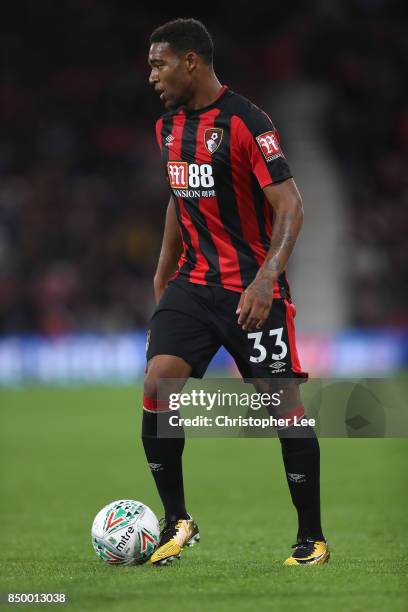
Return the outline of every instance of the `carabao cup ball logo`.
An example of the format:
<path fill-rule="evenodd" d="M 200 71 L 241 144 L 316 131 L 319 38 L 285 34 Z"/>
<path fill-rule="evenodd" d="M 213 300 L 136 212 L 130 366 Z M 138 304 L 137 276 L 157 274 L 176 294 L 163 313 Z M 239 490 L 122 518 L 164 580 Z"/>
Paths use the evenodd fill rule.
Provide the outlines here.
<path fill-rule="evenodd" d="M 123 500 L 112 506 L 107 511 L 104 524 L 104 531 L 108 536 L 129 524 L 134 518 L 143 513 L 143 505 L 137 503 L 131 500 Z"/>

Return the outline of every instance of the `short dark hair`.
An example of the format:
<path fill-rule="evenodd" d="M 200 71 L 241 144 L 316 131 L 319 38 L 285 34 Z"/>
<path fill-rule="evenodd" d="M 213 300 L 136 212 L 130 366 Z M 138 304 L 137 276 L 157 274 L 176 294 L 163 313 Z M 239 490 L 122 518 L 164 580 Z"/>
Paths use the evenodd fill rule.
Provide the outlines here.
<path fill-rule="evenodd" d="M 179 18 L 168 22 L 160 26 L 154 30 L 150 37 L 150 43 L 168 42 L 174 51 L 180 53 L 185 53 L 193 51 L 202 57 L 207 64 L 212 64 L 213 60 L 214 47 L 212 39 L 207 29 L 201 21 L 191 18 Z"/>

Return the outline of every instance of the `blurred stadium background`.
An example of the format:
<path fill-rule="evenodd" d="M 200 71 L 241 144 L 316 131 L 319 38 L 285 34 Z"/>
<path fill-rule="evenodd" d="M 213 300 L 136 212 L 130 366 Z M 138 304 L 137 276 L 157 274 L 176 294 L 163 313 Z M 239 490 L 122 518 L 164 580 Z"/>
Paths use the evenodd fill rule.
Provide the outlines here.
<path fill-rule="evenodd" d="M 406 297 L 407 278 L 408 108 L 407 104 L 408 46 L 404 21 L 404 2 L 389 0 L 318 0 L 293 3 L 235 1 L 232 16 L 230 6 L 218 4 L 216 15 L 210 4 L 196 7 L 181 3 L 152 3 L 148 9 L 126 0 L 77 0 L 1 3 L 0 44 L 3 57 L 0 92 L 0 386 L 28 383 L 132 383 L 143 374 L 145 330 L 153 305 L 152 278 L 159 250 L 168 195 L 154 136 L 154 124 L 163 107 L 148 86 L 148 35 L 155 26 L 175 16 L 194 16 L 204 21 L 215 39 L 217 73 L 221 81 L 263 107 L 275 122 L 304 201 L 306 221 L 288 273 L 299 315 L 297 321 L 302 363 L 314 375 L 385 375 L 406 368 L 408 316 Z M 223 351 L 214 360 L 213 371 L 233 367 Z"/>
<path fill-rule="evenodd" d="M 406 380 L 408 355 L 407 262 L 408 126 L 405 3 L 392 0 L 301 0 L 293 3 L 236 0 L 231 4 L 153 2 L 148 5 L 126 0 L 3 0 L 0 24 L 0 125 L 0 438 L 2 509 L 0 591 L 67 592 L 73 609 L 129 611 L 129 607 L 183 609 L 249 612 L 256 609 L 315 610 L 317 601 L 330 610 L 406 611 L 406 482 L 406 439 L 321 440 L 323 517 L 334 560 L 315 574 L 288 573 L 280 566 L 293 540 L 295 521 L 282 471 L 279 445 L 266 440 L 190 439 L 183 468 L 189 504 L 202 529 L 203 543 L 180 564 L 157 574 L 148 565 L 116 572 L 99 561 L 90 547 L 89 529 L 97 510 L 113 499 L 135 497 L 160 512 L 160 503 L 138 439 L 146 325 L 153 308 L 152 278 L 159 250 L 168 195 L 154 135 L 154 122 L 164 109 L 148 85 L 147 48 L 151 29 L 176 16 L 194 16 L 205 21 L 216 43 L 216 70 L 220 80 L 263 107 L 274 119 L 305 203 L 305 225 L 288 273 L 298 311 L 297 324 L 302 364 L 314 376 L 393 376 L 397 382 Z M 220 351 L 211 372 L 234 371 L 229 357 Z M 398 391 L 390 390 L 391 403 Z"/>

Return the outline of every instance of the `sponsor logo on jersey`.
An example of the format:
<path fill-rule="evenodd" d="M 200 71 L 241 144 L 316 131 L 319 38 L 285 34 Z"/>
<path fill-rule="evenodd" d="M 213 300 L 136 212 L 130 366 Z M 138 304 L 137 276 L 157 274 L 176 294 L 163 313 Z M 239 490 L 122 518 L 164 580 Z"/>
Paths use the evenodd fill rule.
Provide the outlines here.
<path fill-rule="evenodd" d="M 264 157 L 267 162 L 271 161 L 279 157 L 284 157 L 280 147 L 278 135 L 276 130 L 272 130 L 259 135 L 255 138 L 261 150 Z"/>
<path fill-rule="evenodd" d="M 173 189 L 173 192 L 176 197 L 185 198 L 209 198 L 216 197 L 216 193 L 215 190 L 210 190 L 178 189 Z"/>
<path fill-rule="evenodd" d="M 208 163 L 191 163 L 179 161 L 169 161 L 167 164 L 167 169 L 170 185 L 176 197 L 189 198 L 207 198 L 216 197 L 216 192 L 214 188 L 215 184 L 212 165 Z"/>
<path fill-rule="evenodd" d="M 223 135 L 223 129 L 219 128 L 207 128 L 204 133 L 204 143 L 207 150 L 212 155 L 219 147 L 221 143 Z"/>
<path fill-rule="evenodd" d="M 167 165 L 168 174 L 171 187 L 175 189 L 188 188 L 188 162 L 168 162 Z"/>

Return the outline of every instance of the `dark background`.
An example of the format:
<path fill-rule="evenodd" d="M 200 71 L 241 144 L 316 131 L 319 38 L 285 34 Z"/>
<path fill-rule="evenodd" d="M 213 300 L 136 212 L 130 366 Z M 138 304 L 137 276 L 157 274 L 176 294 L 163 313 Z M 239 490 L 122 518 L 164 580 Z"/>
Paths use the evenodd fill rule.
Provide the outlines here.
<path fill-rule="evenodd" d="M 158 255 L 168 195 L 154 135 L 154 122 L 164 110 L 148 84 L 148 39 L 152 29 L 171 18 L 192 16 L 204 20 L 215 41 L 215 69 L 221 81 L 261 105 L 265 94 L 289 81 L 319 81 L 331 91 L 331 104 L 321 120 L 332 152 L 343 173 L 347 196 L 348 231 L 357 248 L 366 254 L 365 265 L 349 271 L 346 291 L 354 296 L 348 324 L 362 327 L 405 326 L 408 322 L 405 292 L 407 274 L 408 106 L 406 94 L 408 45 L 404 2 L 377 0 L 282 2 L 235 2 L 227 6 L 206 4 L 190 8 L 180 3 L 154 4 L 146 10 L 135 2 L 106 0 L 3 2 L 0 35 L 2 61 L 0 95 L 0 334 L 39 332 L 49 335 L 86 330 L 122 330 L 145 325 L 153 304 L 152 277 Z"/>

